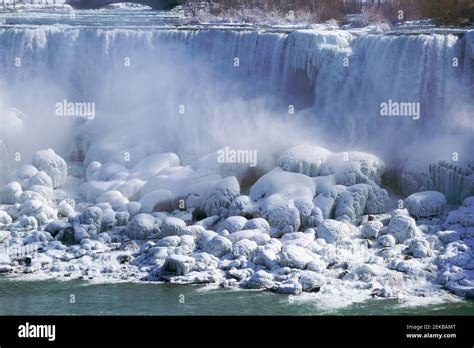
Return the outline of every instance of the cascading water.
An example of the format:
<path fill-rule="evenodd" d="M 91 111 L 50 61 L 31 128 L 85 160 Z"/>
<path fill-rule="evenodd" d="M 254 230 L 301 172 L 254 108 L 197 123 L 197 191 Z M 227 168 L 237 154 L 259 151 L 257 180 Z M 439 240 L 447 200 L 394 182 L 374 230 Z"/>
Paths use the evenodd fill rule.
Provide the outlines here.
<path fill-rule="evenodd" d="M 100 111 L 96 123 L 102 123 L 109 133 L 128 131 L 120 138 L 121 145 L 139 142 L 137 135 L 147 127 L 138 127 L 135 134 L 128 129 L 133 119 L 139 119 L 142 125 L 159 123 L 171 135 L 161 134 L 156 147 L 185 153 L 214 150 L 235 138 L 236 133 L 249 144 L 256 143 L 249 138 L 264 138 L 269 126 L 253 128 L 250 133 L 246 126 L 255 123 L 255 112 L 264 113 L 264 108 L 274 114 L 274 123 L 288 125 L 297 137 L 300 128 L 304 140 L 340 148 L 351 146 L 375 152 L 388 157 L 397 153 L 396 149 L 425 137 L 431 138 L 451 134 L 466 135 L 473 129 L 462 129 L 462 121 L 473 109 L 469 93 L 472 88 L 473 63 L 464 39 L 453 34 L 387 35 L 359 34 L 342 31 L 300 31 L 289 33 L 219 30 L 76 29 L 64 27 L 0 29 L 0 62 L 4 103 L 17 107 L 31 117 L 38 118 L 52 117 L 53 104 L 62 99 L 94 101 Z M 380 117 L 380 104 L 389 101 L 420 103 L 420 120 Z M 176 108 L 189 104 L 190 113 L 183 122 L 176 120 Z M 249 105 L 241 106 L 238 115 L 221 105 L 244 100 Z M 251 106 L 259 96 L 272 106 L 266 109 L 259 105 Z M 288 115 L 288 105 L 295 105 L 297 115 Z M 200 135 L 207 134 L 207 140 L 199 139 L 193 131 L 197 127 Z M 313 129 L 314 135 L 303 135 L 305 129 Z M 38 98 L 37 103 L 31 103 L 31 98 Z M 18 58 L 22 67 L 14 65 Z"/>

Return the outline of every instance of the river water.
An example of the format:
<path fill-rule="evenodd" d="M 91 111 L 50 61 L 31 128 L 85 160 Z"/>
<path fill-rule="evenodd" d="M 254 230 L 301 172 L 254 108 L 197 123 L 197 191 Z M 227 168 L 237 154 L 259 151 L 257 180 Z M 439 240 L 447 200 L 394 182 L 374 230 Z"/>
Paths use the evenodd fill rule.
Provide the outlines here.
<path fill-rule="evenodd" d="M 104 284 L 92 284 L 76 280 L 68 281 L 45 280 L 41 281 L 25 281 L 12 278 L 0 278 L 0 315 L 474 315 L 474 302 L 459 301 L 417 306 L 406 306 L 395 300 L 371 300 L 339 308 L 328 309 L 323 303 L 319 305 L 309 295 L 299 298 L 268 292 L 245 290 L 233 290 L 195 286 L 180 286 L 165 284 L 122 283 Z M 75 303 L 71 303 L 72 294 L 75 298 Z"/>

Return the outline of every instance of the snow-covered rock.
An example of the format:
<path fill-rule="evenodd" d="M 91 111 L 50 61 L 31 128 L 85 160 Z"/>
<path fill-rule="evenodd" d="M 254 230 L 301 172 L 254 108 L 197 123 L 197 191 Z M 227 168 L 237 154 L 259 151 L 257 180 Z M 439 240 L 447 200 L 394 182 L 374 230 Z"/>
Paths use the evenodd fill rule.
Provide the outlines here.
<path fill-rule="evenodd" d="M 228 216 L 230 207 L 235 198 L 240 195 L 240 185 L 235 177 L 231 176 L 224 179 L 215 185 L 213 189 L 209 192 L 202 202 L 201 209 L 209 216 L 217 215 L 218 216 Z"/>
<path fill-rule="evenodd" d="M 161 234 L 163 237 L 172 236 L 177 236 L 179 233 L 180 229 L 184 228 L 186 227 L 186 223 L 182 220 L 178 218 L 174 217 L 167 217 L 163 219 L 163 220 L 160 227 L 161 229 Z"/>
<path fill-rule="evenodd" d="M 346 224 L 339 221 L 328 219 L 330 220 L 325 220 L 318 226 L 316 234 L 318 238 L 322 238 L 328 243 L 334 243 L 348 238 L 350 234 L 350 227 Z"/>
<path fill-rule="evenodd" d="M 412 216 L 421 217 L 427 217 L 441 214 L 445 208 L 447 204 L 446 198 L 443 193 L 438 192 L 434 191 L 424 191 L 415 193 L 406 198 L 404 202 L 407 209 Z"/>
<path fill-rule="evenodd" d="M 248 230 L 257 229 L 263 232 L 270 233 L 270 226 L 268 222 L 265 219 L 261 218 L 255 218 L 245 222 L 245 224 L 242 229 Z"/>
<path fill-rule="evenodd" d="M 285 267 L 296 268 L 301 270 L 305 269 L 311 261 L 312 261 L 319 257 L 307 249 L 295 245 L 291 245 L 283 248 L 283 249 L 279 256 L 280 258 L 280 264 Z"/>
<path fill-rule="evenodd" d="M 373 183 L 368 184 L 358 184 L 348 187 L 345 192 L 343 192 L 335 198 L 334 213 L 336 218 L 346 215 L 353 221 L 357 218 L 365 214 L 379 214 L 385 212 L 385 206 L 388 200 L 388 193 Z"/>
<path fill-rule="evenodd" d="M 392 213 L 393 215 L 387 228 L 389 234 L 393 236 L 397 243 L 403 243 L 406 239 L 411 239 L 421 234 L 421 232 L 417 226 L 415 220 L 409 216 L 407 209 L 397 209 Z"/>
<path fill-rule="evenodd" d="M 246 288 L 253 289 L 270 289 L 274 286 L 274 282 L 272 274 L 262 270 L 259 271 L 255 272 L 250 278 L 246 280 L 244 285 Z"/>
<path fill-rule="evenodd" d="M 2 191 L 0 193 L 0 202 L 3 204 L 15 204 L 22 193 L 23 191 L 21 185 L 17 182 L 11 182 L 3 187 Z"/>
<path fill-rule="evenodd" d="M 430 256 L 432 256 L 432 251 L 429 242 L 424 239 L 416 238 L 412 240 L 411 241 L 408 248 L 408 253 L 414 257 L 417 258 L 424 258 Z"/>
<path fill-rule="evenodd" d="M 361 233 L 364 238 L 369 239 L 377 239 L 379 231 L 383 228 L 383 223 L 379 221 L 368 221 L 367 223 L 363 224 L 360 228 Z"/>
<path fill-rule="evenodd" d="M 157 233 L 159 231 L 159 227 L 156 224 L 155 217 L 151 215 L 147 214 L 139 214 L 134 216 L 130 222 L 127 227 L 127 234 L 131 239 L 140 240 L 146 239 L 153 234 Z"/>
<path fill-rule="evenodd" d="M 143 212 L 148 213 L 164 211 L 168 211 L 172 210 L 172 206 L 173 196 L 171 192 L 167 190 L 158 190 L 149 193 L 143 196 L 139 201 L 141 205 Z"/>
<path fill-rule="evenodd" d="M 269 249 L 265 249 L 262 247 L 258 247 L 253 253 L 253 262 L 257 265 L 262 265 L 266 267 L 267 269 L 271 269 L 277 265 L 279 263 L 280 259 L 276 252 L 273 250 Z"/>
<path fill-rule="evenodd" d="M 38 171 L 29 181 L 29 186 L 30 188 L 35 185 L 45 186 L 49 188 L 53 188 L 53 184 L 52 180 L 49 176 L 45 171 Z"/>
<path fill-rule="evenodd" d="M 36 152 L 33 158 L 33 164 L 39 171 L 43 171 L 51 178 L 52 182 L 53 188 L 58 188 L 66 183 L 67 173 L 67 166 L 66 162 L 51 149 Z"/>
<path fill-rule="evenodd" d="M 165 274 L 169 273 L 174 275 L 181 276 L 185 275 L 189 273 L 194 269 L 195 263 L 195 259 L 191 257 L 182 255 L 172 255 L 167 257 L 163 266 L 162 267 L 162 272 Z"/>
<path fill-rule="evenodd" d="M 229 233 L 233 233 L 239 231 L 243 229 L 247 222 L 247 218 L 240 216 L 231 216 L 222 221 L 219 225 L 217 231 L 218 233 L 226 229 Z"/>
<path fill-rule="evenodd" d="M 232 250 L 232 243 L 230 240 L 225 237 L 221 236 L 214 236 L 214 237 L 204 244 L 204 246 L 203 251 L 207 252 L 209 254 L 213 255 L 217 257 L 221 257 L 226 254 L 230 253 Z"/>
<path fill-rule="evenodd" d="M 242 256 L 249 260 L 253 259 L 251 257 L 253 253 L 257 248 L 258 246 L 256 242 L 250 240 L 244 239 L 243 239 L 233 244 L 232 249 L 232 255 L 237 258 Z"/>
<path fill-rule="evenodd" d="M 334 175 L 336 179 L 336 183 L 348 186 L 360 183 L 365 183 L 372 181 L 376 183 L 380 183 L 382 174 L 384 173 L 385 167 L 384 162 L 375 156 L 368 154 L 354 151 L 342 153 L 333 153 L 321 147 L 303 145 L 292 148 L 284 152 L 281 156 L 278 162 L 279 166 L 286 171 L 304 174 L 312 177 Z"/>
<path fill-rule="evenodd" d="M 241 240 L 246 239 L 256 242 L 259 245 L 263 245 L 269 242 L 271 237 L 267 234 L 259 230 L 255 229 L 253 230 L 242 230 L 228 235 L 227 238 L 234 243 L 235 243 Z"/>

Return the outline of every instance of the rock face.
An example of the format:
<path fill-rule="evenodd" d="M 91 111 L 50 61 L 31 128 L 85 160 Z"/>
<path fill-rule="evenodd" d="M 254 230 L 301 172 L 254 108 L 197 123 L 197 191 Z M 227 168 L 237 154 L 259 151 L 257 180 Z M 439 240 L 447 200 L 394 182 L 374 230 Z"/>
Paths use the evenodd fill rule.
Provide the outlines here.
<path fill-rule="evenodd" d="M 58 188 L 64 185 L 66 181 L 68 170 L 66 162 L 51 149 L 39 151 L 33 156 L 33 165 L 40 171 L 44 171 L 51 179 L 53 188 Z"/>
<path fill-rule="evenodd" d="M 445 208 L 447 204 L 446 198 L 442 193 L 434 191 L 426 191 L 422 192 L 414 193 L 405 199 L 405 205 L 407 209 L 412 216 L 421 217 L 426 217 L 438 215 L 442 213 Z"/>

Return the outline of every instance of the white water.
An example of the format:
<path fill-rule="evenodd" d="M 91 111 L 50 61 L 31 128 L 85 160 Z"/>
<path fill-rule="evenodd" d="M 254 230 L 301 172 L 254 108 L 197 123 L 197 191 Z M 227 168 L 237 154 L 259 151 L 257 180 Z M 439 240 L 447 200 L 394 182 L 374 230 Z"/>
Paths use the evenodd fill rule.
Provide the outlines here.
<path fill-rule="evenodd" d="M 271 155 L 288 146 L 303 143 L 321 144 L 335 150 L 360 149 L 372 151 L 389 160 L 408 144 L 453 134 L 460 139 L 472 139 L 473 95 L 473 61 L 464 39 L 451 34 L 389 35 L 357 34 L 340 30 L 309 30 L 287 33 L 229 30 L 118 29 L 62 26 L 17 26 L 0 28 L 0 104 L 2 108 L 15 107 L 24 113 L 22 140 L 3 134 L 10 154 L 19 150 L 28 158 L 33 151 L 52 146 L 61 154 L 91 160 L 103 160 L 123 149 L 138 148 L 149 153 L 167 151 L 177 152 L 186 160 L 202 156 L 223 146 L 258 149 L 263 155 L 258 160 L 272 162 Z M 54 105 L 62 100 L 96 102 L 97 118 L 79 129 L 81 143 L 75 143 L 72 138 L 78 131 L 78 123 L 54 116 Z M 421 119 L 380 117 L 380 103 L 390 100 L 402 102 L 420 102 Z M 295 105 L 296 115 L 288 114 L 289 105 Z M 182 104 L 187 112 L 182 116 L 178 111 Z M 459 67 L 452 66 L 454 58 L 459 59 Z M 17 58 L 21 58 L 21 67 L 14 66 Z M 241 66 L 234 67 L 237 57 Z M 129 59 L 130 67 L 123 65 Z"/>

